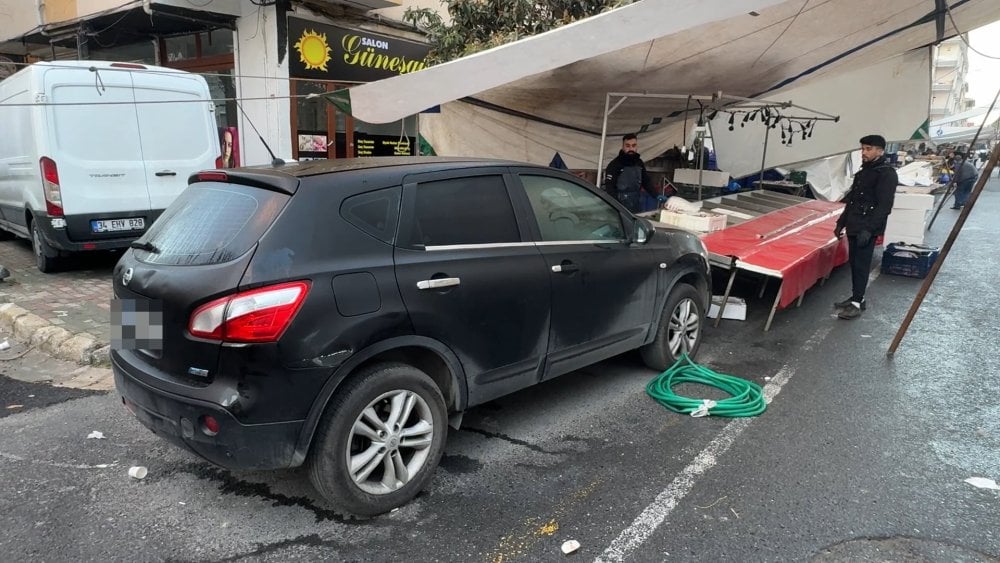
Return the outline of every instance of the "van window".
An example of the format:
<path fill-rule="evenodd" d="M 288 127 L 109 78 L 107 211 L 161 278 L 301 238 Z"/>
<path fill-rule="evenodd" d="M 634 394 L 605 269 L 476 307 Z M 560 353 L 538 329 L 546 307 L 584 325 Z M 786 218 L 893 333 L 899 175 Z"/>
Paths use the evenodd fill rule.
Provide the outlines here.
<path fill-rule="evenodd" d="M 203 182 L 190 185 L 153 225 L 139 241 L 152 243 L 157 252 L 135 250 L 136 258 L 147 263 L 173 265 L 201 265 L 222 263 L 234 260 L 250 250 L 273 222 L 289 199 L 288 195 L 247 186 L 210 182 Z"/>
<path fill-rule="evenodd" d="M 135 88 L 135 98 L 137 102 L 167 102 L 165 103 L 137 103 L 136 107 L 142 142 L 143 158 L 148 161 L 177 160 L 193 160 L 219 156 L 218 151 L 213 148 L 212 143 L 216 136 L 213 117 L 210 121 L 209 112 L 213 107 L 211 102 L 197 101 L 203 99 L 196 93 L 170 89 Z"/>
<path fill-rule="evenodd" d="M 57 146 L 61 152 L 77 159 L 102 162 L 113 161 L 142 161 L 139 139 L 139 129 L 131 109 L 133 100 L 132 89 L 118 86 L 109 86 L 102 90 L 102 96 L 95 95 L 95 84 L 85 85 L 60 85 L 52 88 L 52 99 L 56 104 L 83 103 L 88 105 L 51 105 Z"/>

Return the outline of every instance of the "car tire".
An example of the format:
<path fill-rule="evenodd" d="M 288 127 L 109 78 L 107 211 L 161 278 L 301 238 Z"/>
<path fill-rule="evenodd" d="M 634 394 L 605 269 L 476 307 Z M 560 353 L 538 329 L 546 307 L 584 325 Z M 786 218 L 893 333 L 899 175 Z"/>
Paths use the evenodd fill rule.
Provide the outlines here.
<path fill-rule="evenodd" d="M 37 221 L 31 221 L 31 236 L 32 250 L 36 260 L 37 268 L 44 273 L 53 273 L 58 269 L 59 261 L 56 255 L 58 253 L 47 244 L 42 236 L 37 225 Z"/>
<path fill-rule="evenodd" d="M 368 518 L 389 511 L 410 501 L 426 486 L 440 460 L 447 435 L 447 411 L 440 389 L 427 374 L 412 366 L 398 363 L 385 363 L 372 366 L 352 377 L 330 402 L 326 409 L 313 443 L 308 463 L 309 477 L 317 492 L 334 506 L 336 512 Z M 394 403 L 405 409 L 410 404 L 409 417 L 403 412 L 394 416 Z"/>
<path fill-rule="evenodd" d="M 658 371 L 663 371 L 670 367 L 684 353 L 693 358 L 700 346 L 703 334 L 704 320 L 703 301 L 697 290 L 689 284 L 679 283 L 671 291 L 667 298 L 654 339 L 648 344 L 640 348 L 642 359 L 647 366 Z"/>

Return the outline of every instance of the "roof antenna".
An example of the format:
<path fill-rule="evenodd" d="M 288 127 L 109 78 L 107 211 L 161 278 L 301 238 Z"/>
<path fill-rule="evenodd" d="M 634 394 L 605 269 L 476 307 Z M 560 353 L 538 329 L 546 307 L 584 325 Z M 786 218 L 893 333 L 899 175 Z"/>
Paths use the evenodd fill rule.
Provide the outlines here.
<path fill-rule="evenodd" d="M 234 98 L 234 101 L 239 109 L 255 132 L 272 159 L 271 164 L 273 166 L 281 166 L 286 164 L 284 160 L 277 158 L 244 110 L 238 100 Z"/>

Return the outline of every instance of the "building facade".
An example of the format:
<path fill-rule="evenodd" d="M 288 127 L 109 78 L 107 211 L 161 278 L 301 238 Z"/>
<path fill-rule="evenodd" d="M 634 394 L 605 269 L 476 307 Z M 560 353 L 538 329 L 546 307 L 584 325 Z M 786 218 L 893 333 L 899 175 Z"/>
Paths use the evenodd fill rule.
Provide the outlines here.
<path fill-rule="evenodd" d="M 82 60 L 107 60 L 164 66 L 204 75 L 214 98 L 221 141 L 233 143 L 233 158 L 222 165 L 251 165 L 271 162 L 268 146 L 279 158 L 339 158 L 374 155 L 417 154 L 417 115 L 392 124 L 367 124 L 355 119 L 315 95 L 422 68 L 429 48 L 419 32 L 401 19 L 407 7 L 440 9 L 438 0 L 199 0 L 0 0 L 0 16 L 6 23 L 0 30 L 0 72 L 9 72 L 35 61 Z"/>
<path fill-rule="evenodd" d="M 974 107 L 976 101 L 967 97 L 968 91 L 967 77 L 969 68 L 968 47 L 961 37 L 955 37 L 941 43 L 937 47 L 932 69 L 932 88 L 929 120 L 933 122 L 957 114 Z M 958 123 L 954 125 L 964 125 L 964 123 Z"/>

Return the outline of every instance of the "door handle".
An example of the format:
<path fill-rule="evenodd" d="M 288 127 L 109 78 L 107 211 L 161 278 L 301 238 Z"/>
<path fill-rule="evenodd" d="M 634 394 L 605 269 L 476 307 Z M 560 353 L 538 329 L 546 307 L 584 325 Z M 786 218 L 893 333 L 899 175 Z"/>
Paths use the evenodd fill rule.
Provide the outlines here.
<path fill-rule="evenodd" d="M 460 285 L 460 278 L 441 278 L 418 281 L 417 284 L 417 288 L 421 290 L 434 289 L 456 286 Z"/>
<path fill-rule="evenodd" d="M 176 176 L 177 174 L 176 172 L 168 170 L 162 170 L 164 171 L 159 171 L 154 174 L 159 177 L 166 176 Z"/>
<path fill-rule="evenodd" d="M 577 265 L 567 261 L 561 264 L 552 266 L 551 268 L 552 272 L 557 273 L 570 273 L 578 271 L 579 267 Z"/>

